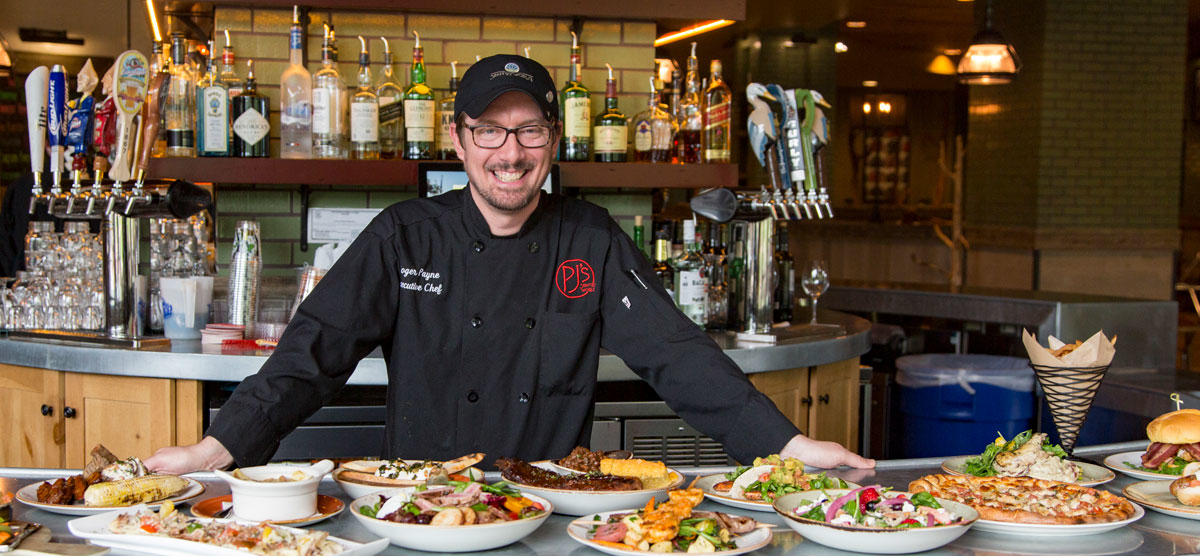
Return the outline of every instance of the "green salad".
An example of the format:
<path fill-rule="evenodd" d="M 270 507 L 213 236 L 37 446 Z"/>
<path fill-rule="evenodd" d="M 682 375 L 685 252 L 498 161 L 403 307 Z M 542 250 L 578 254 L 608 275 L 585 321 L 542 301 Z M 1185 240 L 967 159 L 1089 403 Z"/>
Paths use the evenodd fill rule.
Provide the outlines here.
<path fill-rule="evenodd" d="M 994 442 L 986 447 L 983 453 L 976 457 L 968 458 L 965 463 L 964 473 L 974 476 L 985 477 L 996 476 L 994 465 L 997 454 L 1005 452 L 1014 452 L 1026 444 L 1034 434 L 1032 430 L 1026 430 L 1014 436 L 1011 440 L 1007 440 L 999 433 Z M 1042 450 L 1058 458 L 1066 458 L 1067 454 L 1059 445 L 1051 444 L 1046 438 L 1041 446 Z"/>
<path fill-rule="evenodd" d="M 1125 466 L 1135 470 L 1152 473 L 1175 475 L 1182 475 L 1184 469 L 1190 462 L 1179 457 L 1175 457 L 1165 462 L 1156 468 L 1150 468 L 1128 462 L 1123 462 Z"/>

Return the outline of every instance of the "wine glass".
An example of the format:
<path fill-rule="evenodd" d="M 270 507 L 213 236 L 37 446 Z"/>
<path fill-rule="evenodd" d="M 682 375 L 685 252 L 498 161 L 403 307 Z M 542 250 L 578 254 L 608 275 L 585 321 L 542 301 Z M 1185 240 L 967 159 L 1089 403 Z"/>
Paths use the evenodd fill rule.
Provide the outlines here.
<path fill-rule="evenodd" d="M 801 278 L 801 283 L 803 290 L 812 298 L 812 316 L 810 324 L 814 325 L 817 324 L 817 303 L 820 296 L 826 291 L 829 286 L 829 279 L 825 262 L 821 260 L 811 260 L 807 264 Z"/>

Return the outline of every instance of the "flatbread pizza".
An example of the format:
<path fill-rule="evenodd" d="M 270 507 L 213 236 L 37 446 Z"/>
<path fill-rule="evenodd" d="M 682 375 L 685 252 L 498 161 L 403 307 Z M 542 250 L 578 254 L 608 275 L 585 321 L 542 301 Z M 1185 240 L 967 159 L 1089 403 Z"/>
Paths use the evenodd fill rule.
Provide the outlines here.
<path fill-rule="evenodd" d="M 982 520 L 1035 524 L 1067 525 L 1116 522 L 1131 518 L 1136 512 L 1130 501 L 1106 491 L 1063 482 L 1021 477 L 980 477 L 937 474 L 925 476 L 910 483 L 910 492 L 928 492 L 934 496 L 970 505 L 978 511 Z"/>

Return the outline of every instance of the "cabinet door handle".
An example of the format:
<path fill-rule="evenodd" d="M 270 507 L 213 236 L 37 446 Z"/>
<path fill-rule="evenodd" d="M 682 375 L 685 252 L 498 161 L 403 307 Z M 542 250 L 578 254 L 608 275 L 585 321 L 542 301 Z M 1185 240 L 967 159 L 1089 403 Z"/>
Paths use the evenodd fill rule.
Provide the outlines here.
<path fill-rule="evenodd" d="M 812 405 L 813 401 L 813 399 L 811 395 L 807 395 L 809 396 L 805 396 L 800 400 L 802 404 L 808 406 L 808 405 Z"/>
<path fill-rule="evenodd" d="M 63 412 L 64 418 L 72 419 L 76 417 L 76 411 L 73 407 L 65 406 Z"/>
<path fill-rule="evenodd" d="M 53 407 L 46 404 L 43 404 L 40 409 L 41 414 L 44 416 L 51 416 L 53 413 Z"/>
<path fill-rule="evenodd" d="M 823 394 L 818 397 L 818 400 L 820 403 L 827 404 L 830 402 L 830 395 L 828 394 Z"/>

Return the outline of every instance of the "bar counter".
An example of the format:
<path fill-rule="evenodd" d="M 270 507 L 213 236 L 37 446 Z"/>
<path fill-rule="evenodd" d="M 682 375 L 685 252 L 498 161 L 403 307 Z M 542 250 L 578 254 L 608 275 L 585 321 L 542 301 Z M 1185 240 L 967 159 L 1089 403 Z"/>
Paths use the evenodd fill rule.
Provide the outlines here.
<path fill-rule="evenodd" d="M 1033 537 L 970 531 L 949 545 L 923 554 L 985 555 L 1028 554 L 1066 555 L 1077 554 L 1186 554 L 1200 551 L 1200 526 L 1197 522 L 1147 510 L 1145 516 L 1131 525 L 1103 534 L 1065 537 Z M 531 535 L 513 545 L 482 553 L 512 556 L 538 555 L 543 556 L 589 556 L 601 553 L 574 541 L 566 534 L 566 527 L 573 518 L 556 514 Z M 874 471 L 840 469 L 829 473 L 863 484 L 880 484 L 903 488 L 912 480 L 926 474 L 940 472 L 940 458 L 881 461 Z M 750 516 L 763 522 L 777 524 L 771 544 L 755 553 L 771 555 L 796 554 L 851 554 L 807 541 L 787 527 L 777 514 L 741 510 L 706 501 L 699 508 Z M 73 517 L 45 512 L 14 501 L 14 519 L 38 522 L 50 528 L 56 542 L 82 542 L 69 534 L 66 523 Z M 30 482 L 72 474 L 78 471 L 11 468 L 0 468 L 0 491 L 13 492 Z M 369 541 L 377 538 L 360 525 L 347 510 L 326 521 L 310 526 L 350 540 Z M 1080 448 L 1075 454 L 1099 462 L 1108 454 L 1145 448 L 1145 441 Z M 229 493 L 227 485 L 211 473 L 190 474 L 208 487 L 195 501 L 199 501 Z M 320 493 L 338 497 L 347 502 L 352 500 L 327 476 L 320 488 Z M 1120 495 L 1122 487 L 1138 481 L 1119 473 L 1115 480 L 1101 487 Z M 679 468 L 688 477 L 729 471 L 730 467 Z M 383 554 L 430 554 L 390 546 Z M 488 479 L 498 479 L 493 473 Z"/>

